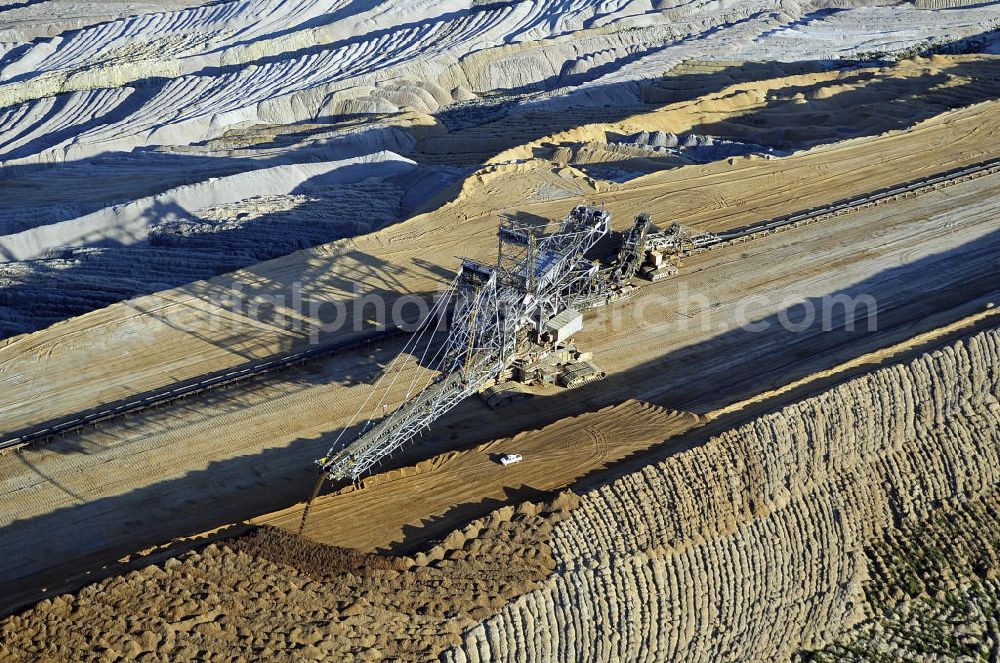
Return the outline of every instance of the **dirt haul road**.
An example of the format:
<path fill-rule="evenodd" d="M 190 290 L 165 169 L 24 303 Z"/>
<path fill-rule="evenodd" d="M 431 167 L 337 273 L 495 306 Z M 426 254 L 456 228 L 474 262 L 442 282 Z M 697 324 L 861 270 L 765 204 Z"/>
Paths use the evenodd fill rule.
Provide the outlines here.
<path fill-rule="evenodd" d="M 1000 202 L 1000 174 L 970 182 L 688 259 L 680 277 L 644 288 L 630 304 L 590 314 L 579 342 L 610 374 L 608 380 L 582 389 L 524 402 L 493 416 L 479 401 L 469 401 L 444 419 L 420 445 L 394 460 L 404 462 L 455 446 L 508 435 L 632 397 L 675 410 L 705 412 L 963 316 L 997 297 L 1000 238 L 995 222 Z M 0 538 L 0 554 L 10 561 L 0 576 L 7 597 L 36 584 L 39 577 L 57 578 L 85 558 L 106 559 L 173 538 L 273 510 L 303 499 L 315 477 L 310 462 L 326 450 L 335 433 L 347 424 L 380 369 L 399 349 L 396 343 L 335 356 L 252 385 L 148 413 L 43 446 L 0 457 L 5 509 Z M 857 323 L 853 332 L 845 329 L 845 307 L 831 309 L 830 330 L 823 331 L 823 295 L 872 295 L 878 305 L 877 329 L 869 329 L 864 305 L 846 318 Z M 817 318 L 804 326 L 800 309 L 789 305 L 805 296 L 817 306 Z M 574 470 L 575 477 L 606 463 L 597 454 Z M 512 489 L 535 486 L 531 476 L 519 478 Z M 757 323 L 752 332 L 736 326 L 741 320 Z M 535 467 L 541 477 L 549 470 L 542 462 Z M 630 452 L 628 445 L 610 455 Z"/>
<path fill-rule="evenodd" d="M 89 654 L 186 660 L 239 655 L 254 660 L 435 660 L 450 645 L 445 661 L 640 660 L 643 653 L 660 652 L 660 660 L 711 661 L 788 661 L 797 650 L 840 641 L 833 660 L 858 661 L 857 652 L 891 652 L 894 660 L 985 660 L 997 639 L 998 481 L 1000 474 L 999 331 L 992 328 L 881 368 L 719 433 L 690 451 L 642 460 L 641 466 L 553 499 L 498 508 L 483 519 L 461 523 L 438 543 L 407 557 L 388 558 L 323 546 L 270 527 L 155 564 L 146 559 L 138 567 L 0 622 L 0 658 L 6 661 L 79 660 Z M 398 478 L 375 487 L 391 492 Z"/>

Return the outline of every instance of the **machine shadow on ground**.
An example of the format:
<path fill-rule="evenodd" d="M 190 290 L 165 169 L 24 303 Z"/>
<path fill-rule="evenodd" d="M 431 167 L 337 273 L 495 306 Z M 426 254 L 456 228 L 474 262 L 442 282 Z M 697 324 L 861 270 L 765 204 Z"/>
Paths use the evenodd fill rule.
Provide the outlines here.
<path fill-rule="evenodd" d="M 1000 272 L 1000 231 L 994 231 L 962 246 L 883 271 L 835 294 L 868 294 L 891 305 L 879 310 L 877 331 L 858 324 L 853 332 L 843 329 L 846 317 L 835 318 L 832 331 L 792 332 L 782 329 L 780 315 L 797 320 L 796 311 L 786 311 L 753 322 L 769 323 L 765 332 L 734 329 L 585 387 L 540 400 L 526 401 L 494 414 L 472 398 L 439 422 L 419 443 L 385 464 L 388 469 L 450 449 L 465 448 L 489 439 L 508 436 L 632 397 L 673 409 L 706 412 L 768 389 L 837 365 L 864 352 L 912 337 L 933 315 L 998 292 L 996 280 L 944 276 L 943 265 L 972 264 L 992 266 L 981 274 Z M 313 460 L 324 453 L 340 431 L 332 430 L 314 438 L 299 438 L 264 452 L 211 462 L 201 469 L 127 493 L 64 508 L 26 520 L 17 520 L 0 530 L 0 554 L 19 561 L 0 572 L 1 594 L 12 597 L 33 584 L 32 578 L 66 562 L 65 575 L 102 562 L 180 536 L 203 532 L 304 500 L 317 475 Z M 413 550 L 431 531 L 414 524 L 400 547 Z M 431 518 L 430 528 L 436 533 L 445 527 L 443 518 Z M 455 505 L 453 514 L 477 512 L 474 506 Z M 170 417 L 170 412 L 154 412 L 146 417 Z M 14 453 L 31 456 L 39 453 L 30 449 Z M 669 280 L 656 288 L 670 288 Z M 524 486 L 525 494 L 538 488 Z"/>

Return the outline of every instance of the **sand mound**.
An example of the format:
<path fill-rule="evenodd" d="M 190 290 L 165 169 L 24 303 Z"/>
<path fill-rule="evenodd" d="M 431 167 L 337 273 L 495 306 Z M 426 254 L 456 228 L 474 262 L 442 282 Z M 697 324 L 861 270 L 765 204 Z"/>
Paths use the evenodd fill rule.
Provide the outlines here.
<path fill-rule="evenodd" d="M 48 599 L 24 614 L 6 619 L 0 629 L 0 658 L 6 661 L 52 658 L 64 660 L 147 657 L 158 660 L 382 660 L 426 661 L 460 640 L 461 631 L 492 614 L 515 597 L 536 587 L 555 567 L 548 541 L 553 523 L 563 519 L 576 502 L 571 494 L 549 503 L 506 507 L 451 534 L 439 544 L 412 557 L 388 557 L 315 543 L 279 529 L 263 527 L 221 546 L 217 545 L 85 588 L 77 595 Z"/>
<path fill-rule="evenodd" d="M 798 149 L 901 129 L 941 113 L 996 97 L 1000 92 L 1000 59 L 980 56 L 914 58 L 883 66 L 833 69 L 797 64 L 763 66 L 756 63 L 685 63 L 663 78 L 643 84 L 648 101 L 667 102 L 651 111 L 636 108 L 636 113 L 610 122 L 581 122 L 567 130 L 551 132 L 495 155 L 495 162 L 543 155 L 554 160 L 565 159 L 567 155 L 552 150 L 582 145 L 611 144 L 643 134 L 695 134 L 759 145 L 781 150 Z M 453 136 L 429 139 L 430 145 L 456 140 Z"/>
<path fill-rule="evenodd" d="M 331 577 L 347 573 L 361 577 L 368 577 L 380 571 L 404 571 L 408 566 L 403 560 L 336 546 L 318 544 L 283 530 L 270 527 L 259 527 L 249 534 L 225 545 L 231 549 L 292 567 L 307 575 L 318 578 Z"/>
<path fill-rule="evenodd" d="M 334 187 L 374 178 L 386 178 L 409 171 L 416 164 L 389 151 L 340 161 L 280 166 L 256 170 L 170 190 L 158 195 L 107 208 L 76 219 L 30 229 L 2 237 L 3 252 L 0 262 L 22 261 L 43 256 L 53 248 L 90 244 L 105 245 L 109 244 L 128 245 L 148 239 L 150 231 L 158 225 L 193 218 L 199 220 L 198 213 L 202 210 L 252 200 L 257 196 L 286 195 L 296 191 L 308 180 L 319 177 L 326 186 Z M 372 227 L 367 225 L 362 232 L 371 231 Z"/>

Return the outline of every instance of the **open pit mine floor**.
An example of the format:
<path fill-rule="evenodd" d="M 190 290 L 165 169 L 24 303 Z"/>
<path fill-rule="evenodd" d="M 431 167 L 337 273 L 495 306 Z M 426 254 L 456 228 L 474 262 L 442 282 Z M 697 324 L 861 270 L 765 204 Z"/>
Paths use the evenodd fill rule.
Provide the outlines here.
<path fill-rule="evenodd" d="M 172 549 L 169 559 L 141 558 L 133 571 L 114 575 L 70 595 L 54 596 L 0 622 L 0 658 L 18 661 L 142 655 L 184 660 L 487 661 L 639 660 L 654 651 L 662 661 L 783 660 L 852 661 L 885 656 L 895 660 L 986 660 L 1000 638 L 997 572 L 1000 561 L 997 481 L 1000 470 L 1000 404 L 997 400 L 1000 331 L 994 326 L 952 341 L 943 340 L 908 359 L 894 361 L 715 434 L 695 447 L 651 459 L 590 485 L 497 508 L 483 518 L 463 520 L 440 539 L 406 555 L 376 555 L 320 544 L 270 526 L 190 551 Z M 408 482 L 436 476 L 449 486 L 448 465 L 472 468 L 473 454 L 459 454 L 423 467 L 377 477 L 358 494 L 388 497 Z M 632 403 L 609 410 L 600 425 L 552 427 L 565 434 L 599 430 L 642 435 L 636 414 L 664 423 L 649 407 Z"/>
<path fill-rule="evenodd" d="M 678 2 L 659 0 L 16 0 L 0 8 L 0 506 L 0 661 L 447 661 L 628 661 L 854 663 L 861 657 L 938 663 L 1000 658 L 1000 0 L 853 0 Z M 573 390 L 537 387 L 532 398 L 495 411 L 470 397 L 357 483 L 320 483 L 316 460 L 352 440 L 372 411 L 353 415 L 386 374 L 388 413 L 436 364 L 402 350 L 411 337 L 395 326 L 419 316 L 409 297 L 427 300 L 451 283 L 464 258 L 492 264 L 502 220 L 531 225 L 561 220 L 576 204 L 606 208 L 620 232 L 644 212 L 660 230 L 678 222 L 694 239 L 674 278 L 637 285 L 623 300 L 588 312 L 573 341 L 607 376 Z M 814 217 L 767 234 L 761 228 L 801 214 Z M 510 452 L 524 457 L 509 468 L 497 461 Z M 879 204 L 837 207 L 881 194 Z"/>
<path fill-rule="evenodd" d="M 601 433 L 601 424 L 587 427 L 598 438 L 568 466 L 573 449 L 527 452 L 523 468 L 512 474 L 481 457 L 473 469 L 484 487 L 481 507 L 560 487 L 691 428 L 705 414 L 983 310 L 998 294 L 994 276 L 1000 268 L 1000 237 L 995 220 L 1000 209 L 1000 175 L 994 175 L 688 258 L 678 277 L 640 289 L 630 301 L 589 313 L 577 342 L 610 373 L 605 381 L 567 392 L 555 392 L 494 412 L 472 399 L 441 420 L 423 440 L 392 460 L 398 466 L 480 441 L 512 436 L 632 399 L 634 406 L 674 422 L 661 432 Z M 400 350 L 398 340 L 339 354 L 261 380 L 150 411 L 0 457 L 4 509 L 0 551 L 8 561 L 0 577 L 4 595 L 12 606 L 38 598 L 39 586 L 56 588 L 69 577 L 143 548 L 271 512 L 306 498 L 316 476 L 312 464 L 345 425 L 383 366 Z M 463 516 L 464 494 L 451 501 L 444 492 L 426 497 L 431 528 L 420 518 L 388 523 L 376 536 L 351 542 L 363 548 L 407 548 Z M 417 223 L 395 229 L 395 239 L 373 237 L 332 249 L 354 257 L 333 265 L 358 264 L 357 243 L 372 242 L 383 247 L 382 261 L 400 264 L 418 248 L 435 238 Z M 821 308 L 824 296 L 868 294 L 877 302 L 877 327 L 869 327 L 865 306 L 853 312 L 832 308 L 827 329 L 819 318 L 805 326 L 796 303 L 805 298 Z M 109 314 L 103 310 L 66 323 L 67 353 L 93 321 Z M 134 310 L 116 325 L 123 343 L 140 342 L 121 331 L 157 320 Z M 212 348 L 210 356 L 233 349 L 184 333 L 192 348 Z M 480 220 L 473 236 L 486 249 L 495 228 Z M 34 335 L 8 343 L 5 352 L 36 349 Z M 441 268 L 416 263 L 424 280 L 433 280 Z M 340 278 L 328 267 L 318 282 L 329 284 Z M 40 357 L 44 372 L 35 381 L 57 372 Z M 149 348 L 134 358 L 145 363 L 156 352 Z M 458 248 L 458 242 L 440 247 L 438 256 Z M 273 339 L 276 332 L 261 325 L 262 338 Z M 123 304 L 117 310 L 144 306 L 142 301 Z M 758 323 L 752 332 L 739 325 L 743 322 Z M 428 487 L 415 485 L 414 499 Z"/>

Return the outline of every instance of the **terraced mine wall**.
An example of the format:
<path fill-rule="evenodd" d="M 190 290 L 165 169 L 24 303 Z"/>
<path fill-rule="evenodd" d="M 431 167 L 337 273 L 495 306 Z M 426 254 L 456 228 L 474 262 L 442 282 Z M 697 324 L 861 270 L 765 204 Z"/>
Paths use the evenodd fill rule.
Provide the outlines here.
<path fill-rule="evenodd" d="M 560 147 L 575 168 L 560 170 L 564 186 L 533 188 L 537 200 L 561 197 L 572 183 L 578 192 L 617 187 L 647 172 L 758 154 L 771 157 L 816 145 L 913 126 L 935 115 L 997 97 L 993 62 L 943 58 L 917 64 L 911 76 L 889 61 L 904 54 L 986 49 L 1000 20 L 1000 6 L 976 2 L 965 8 L 922 10 L 890 0 L 812 0 L 806 3 L 741 0 L 729 3 L 593 2 L 588 0 L 442 1 L 347 3 L 337 0 L 175 0 L 165 3 L 74 2 L 15 2 L 0 14 L 0 166 L 6 186 L 0 207 L 0 338 L 27 334 L 117 302 L 227 273 L 298 250 L 368 233 L 437 206 L 473 174 L 490 176 L 497 165 L 540 166 L 552 137 L 570 131 L 589 140 Z M 618 139 L 650 129 L 680 133 L 680 145 L 621 144 Z M 948 141 L 932 149 L 935 167 L 951 162 L 938 148 L 958 154 L 958 142 Z M 991 142 L 979 133 L 976 152 Z"/>
<path fill-rule="evenodd" d="M 123 657 L 175 660 L 257 660 L 552 661 L 680 660 L 686 661 L 854 660 L 855 650 L 924 654 L 935 632 L 951 629 L 931 658 L 995 651 L 998 558 L 997 489 L 1000 476 L 1000 329 L 991 329 L 909 362 L 880 369 L 723 434 L 707 443 L 577 495 L 568 491 L 545 503 L 504 507 L 410 556 L 380 556 L 316 543 L 270 527 L 88 586 L 76 594 L 57 596 L 0 622 L 0 661 L 77 660 Z M 922 634 L 919 642 L 904 637 L 907 629 Z"/>
<path fill-rule="evenodd" d="M 798 649 L 818 647 L 877 613 L 865 595 L 865 583 L 873 570 L 865 548 L 886 537 L 892 528 L 924 519 L 942 505 L 959 505 L 995 490 L 1000 476 L 1000 332 L 992 330 L 905 364 L 882 369 L 735 429 L 698 448 L 619 479 L 582 496 L 579 509 L 554 529 L 552 543 L 558 571 L 539 589 L 524 596 L 465 634 L 463 644 L 447 655 L 448 661 L 647 660 L 788 660 Z"/>
<path fill-rule="evenodd" d="M 820 651 L 806 653 L 805 660 L 825 663 L 865 660 L 948 661 L 996 661 L 1000 654 L 1000 493 L 994 490 L 976 499 L 940 510 L 927 520 L 910 520 L 868 550 L 872 573 L 865 589 L 868 602 L 879 613 Z"/>

